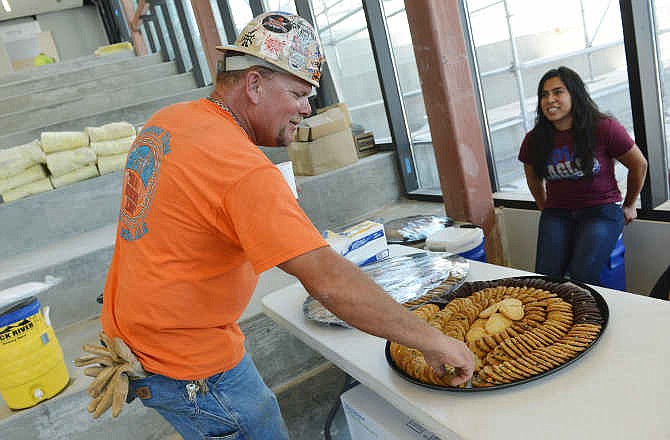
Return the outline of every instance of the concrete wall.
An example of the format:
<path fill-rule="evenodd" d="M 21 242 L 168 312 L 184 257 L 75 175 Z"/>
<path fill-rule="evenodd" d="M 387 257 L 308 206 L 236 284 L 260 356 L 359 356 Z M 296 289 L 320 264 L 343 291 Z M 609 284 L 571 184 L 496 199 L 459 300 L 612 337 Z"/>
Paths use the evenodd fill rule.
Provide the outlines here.
<path fill-rule="evenodd" d="M 670 223 L 636 220 L 624 228 L 624 242 L 626 250 L 625 257 L 627 290 L 634 293 L 648 295 L 658 278 L 670 264 Z M 506 208 L 498 208 L 502 213 L 503 224 L 502 229 L 506 245 L 505 251 L 512 267 L 524 270 L 533 271 L 535 262 L 535 251 L 539 218 L 539 211 L 525 210 Z"/>

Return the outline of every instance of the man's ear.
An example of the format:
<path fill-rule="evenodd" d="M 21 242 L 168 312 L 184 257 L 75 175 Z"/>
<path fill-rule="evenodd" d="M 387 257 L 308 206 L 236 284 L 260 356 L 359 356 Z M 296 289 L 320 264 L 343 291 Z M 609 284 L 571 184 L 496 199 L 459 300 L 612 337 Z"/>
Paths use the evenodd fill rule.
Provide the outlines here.
<path fill-rule="evenodd" d="M 261 100 L 263 91 L 262 86 L 262 77 L 260 73 L 256 71 L 252 70 L 247 72 L 245 76 L 245 91 L 250 101 L 254 104 L 259 104 Z"/>

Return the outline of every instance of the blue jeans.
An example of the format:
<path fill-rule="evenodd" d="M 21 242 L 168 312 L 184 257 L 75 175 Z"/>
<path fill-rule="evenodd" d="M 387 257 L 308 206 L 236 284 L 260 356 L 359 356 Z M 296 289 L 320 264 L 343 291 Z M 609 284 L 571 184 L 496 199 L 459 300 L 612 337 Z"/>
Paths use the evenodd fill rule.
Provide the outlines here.
<path fill-rule="evenodd" d="M 555 277 L 566 277 L 587 283 L 599 285 L 600 276 L 619 237 L 622 232 L 624 223 L 623 210 L 618 204 L 612 203 L 588 208 L 573 209 L 546 208 L 542 212 L 539 225 L 535 272 Z"/>
<path fill-rule="evenodd" d="M 189 394 L 187 386 L 196 382 L 185 380 L 176 380 L 157 374 L 130 382 L 129 401 L 138 396 L 146 407 L 153 408 L 160 414 L 180 433 L 184 440 L 222 439 L 231 440 L 261 440 L 288 439 L 288 433 L 275 396 L 262 380 L 252 360 L 245 354 L 243 360 L 231 370 L 214 375 L 207 379 L 208 391 Z"/>

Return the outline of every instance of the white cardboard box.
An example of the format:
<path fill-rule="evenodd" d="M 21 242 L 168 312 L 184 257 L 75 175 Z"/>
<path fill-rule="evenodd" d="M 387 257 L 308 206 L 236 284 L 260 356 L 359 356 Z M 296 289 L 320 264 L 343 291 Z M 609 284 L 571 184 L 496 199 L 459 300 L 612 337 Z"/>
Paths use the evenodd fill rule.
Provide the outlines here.
<path fill-rule="evenodd" d="M 384 229 L 383 224 L 367 220 L 348 228 L 341 232 L 326 231 L 326 241 L 340 254 L 358 266 L 374 263 L 383 260 L 389 256 L 389 251 Z"/>
<path fill-rule="evenodd" d="M 402 413 L 364 385 L 358 385 L 341 395 L 342 404 L 352 440 L 460 440 L 459 436 L 455 434 L 444 437 L 439 437 L 408 416 Z"/>

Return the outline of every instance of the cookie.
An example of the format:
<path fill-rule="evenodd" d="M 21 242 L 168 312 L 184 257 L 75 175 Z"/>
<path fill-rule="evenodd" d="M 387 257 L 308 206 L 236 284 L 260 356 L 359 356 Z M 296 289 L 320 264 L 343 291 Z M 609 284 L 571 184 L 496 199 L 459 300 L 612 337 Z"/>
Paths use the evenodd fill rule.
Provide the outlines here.
<path fill-rule="evenodd" d="M 524 314 L 524 310 L 523 303 L 519 299 L 513 298 L 504 298 L 499 304 L 499 310 L 503 315 L 512 320 L 519 320 L 523 318 Z"/>
<path fill-rule="evenodd" d="M 485 325 L 485 331 L 491 335 L 494 335 L 501 332 L 508 327 L 512 326 L 512 320 L 509 319 L 502 314 L 496 312 L 489 317 Z"/>
<path fill-rule="evenodd" d="M 476 327 L 472 326 L 468 331 L 466 334 L 465 339 L 468 343 L 471 343 L 487 335 L 487 334 L 484 328 L 480 327 Z"/>
<path fill-rule="evenodd" d="M 496 303 L 488 307 L 479 313 L 479 317 L 485 319 L 490 317 L 498 311 L 500 304 Z"/>

